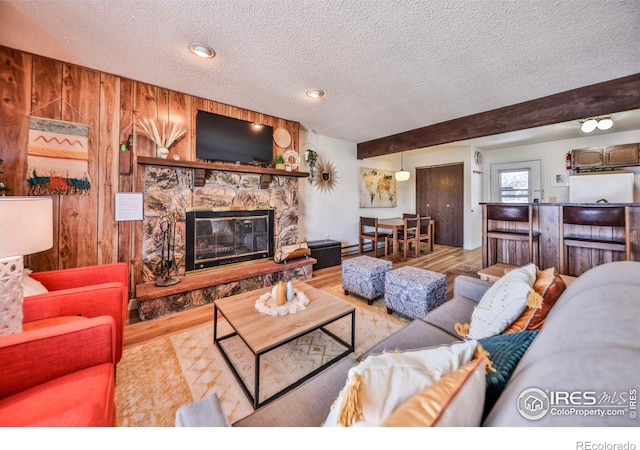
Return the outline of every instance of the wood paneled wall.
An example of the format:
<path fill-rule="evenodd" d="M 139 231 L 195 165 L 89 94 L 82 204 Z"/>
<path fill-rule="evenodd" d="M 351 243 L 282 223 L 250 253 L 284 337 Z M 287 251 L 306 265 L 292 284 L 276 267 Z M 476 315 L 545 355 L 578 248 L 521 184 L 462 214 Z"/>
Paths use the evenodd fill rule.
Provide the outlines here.
<path fill-rule="evenodd" d="M 129 262 L 133 286 L 141 281 L 141 222 L 115 222 L 114 199 L 116 192 L 141 192 L 143 171 L 136 169 L 136 156 L 155 156 L 155 145 L 136 130 L 134 124 L 138 118 L 151 117 L 184 123 L 189 132 L 170 150 L 185 161 L 195 161 L 195 120 L 198 109 L 287 129 L 292 137 L 291 149 L 298 149 L 299 123 L 270 116 L 86 68 L 0 46 L 0 159 L 4 159 L 2 180 L 11 190 L 9 195 L 27 195 L 27 165 L 28 120 L 30 115 L 89 124 L 89 172 L 92 184 L 88 195 L 54 196 L 54 246 L 50 250 L 28 257 L 27 264 L 35 271 L 69 268 L 120 261 Z M 119 146 L 133 134 L 133 169 L 130 175 L 119 175 Z M 274 154 L 287 151 L 274 145 Z"/>

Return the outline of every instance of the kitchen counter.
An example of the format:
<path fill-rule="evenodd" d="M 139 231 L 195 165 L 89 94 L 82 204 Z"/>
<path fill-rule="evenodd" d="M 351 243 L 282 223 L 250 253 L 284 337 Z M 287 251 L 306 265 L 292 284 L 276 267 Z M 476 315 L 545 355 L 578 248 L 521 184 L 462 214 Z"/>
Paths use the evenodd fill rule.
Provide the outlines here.
<path fill-rule="evenodd" d="M 532 202 L 528 203 L 518 203 L 518 205 L 545 206 L 609 206 L 621 206 L 640 207 L 640 203 L 582 203 L 560 202 Z M 479 205 L 505 205 L 505 203 L 487 202 L 480 202 Z"/>
<path fill-rule="evenodd" d="M 561 239 L 560 235 L 562 227 L 560 216 L 562 206 L 578 206 L 601 207 L 623 206 L 628 207 L 629 217 L 629 229 L 631 252 L 631 260 L 640 261 L 640 203 L 575 203 L 564 202 L 560 203 L 529 203 L 533 208 L 533 229 L 539 232 L 540 259 L 537 265 L 542 269 L 550 267 L 560 268 Z M 625 258 L 623 253 L 604 250 L 572 248 L 568 254 L 569 267 L 573 268 L 571 275 L 578 275 L 596 265 Z M 508 243 L 498 248 L 500 258 L 498 262 L 520 266 L 528 263 L 528 253 L 526 249 L 527 241 L 523 243 Z M 581 234 L 593 236 L 612 235 L 611 227 L 574 226 Z M 483 210 L 483 230 L 486 229 L 486 205 L 506 204 L 484 202 L 480 203 Z M 487 250 L 487 239 L 483 234 L 483 255 Z M 613 233 L 624 233 L 616 230 Z"/>

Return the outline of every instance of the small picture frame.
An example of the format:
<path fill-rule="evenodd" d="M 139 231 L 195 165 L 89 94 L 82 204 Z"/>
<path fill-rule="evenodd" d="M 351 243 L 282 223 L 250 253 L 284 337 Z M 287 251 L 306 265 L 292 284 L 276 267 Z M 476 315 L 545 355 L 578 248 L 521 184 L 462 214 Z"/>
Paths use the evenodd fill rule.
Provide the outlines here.
<path fill-rule="evenodd" d="M 568 175 L 566 171 L 556 171 L 551 173 L 550 186 L 553 187 L 564 187 L 568 186 Z"/>

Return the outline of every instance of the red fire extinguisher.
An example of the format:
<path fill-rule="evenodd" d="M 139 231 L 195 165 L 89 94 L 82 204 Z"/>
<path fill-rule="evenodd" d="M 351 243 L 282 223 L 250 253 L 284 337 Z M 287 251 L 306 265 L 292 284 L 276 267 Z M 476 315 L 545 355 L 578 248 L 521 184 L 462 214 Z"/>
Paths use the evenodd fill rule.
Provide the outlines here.
<path fill-rule="evenodd" d="M 565 158 L 566 164 L 566 170 L 571 170 L 572 166 L 571 159 L 571 152 L 568 152 L 566 155 L 566 160 Z"/>

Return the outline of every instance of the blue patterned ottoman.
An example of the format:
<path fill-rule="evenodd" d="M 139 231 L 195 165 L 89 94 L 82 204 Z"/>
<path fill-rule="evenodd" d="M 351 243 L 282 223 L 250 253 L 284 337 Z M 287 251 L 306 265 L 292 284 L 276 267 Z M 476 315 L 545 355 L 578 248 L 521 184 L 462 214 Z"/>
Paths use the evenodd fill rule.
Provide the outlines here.
<path fill-rule="evenodd" d="M 389 314 L 395 311 L 405 316 L 415 319 L 423 319 L 429 311 L 439 306 L 446 301 L 446 275 L 410 266 L 406 266 L 392 271 L 386 275 L 385 286 L 385 303 Z"/>
<path fill-rule="evenodd" d="M 392 269 L 392 263 L 385 260 L 371 257 L 364 255 L 342 261 L 342 286 L 346 296 L 351 292 L 367 299 L 370 306 L 374 299 L 380 296 L 384 293 L 385 281 L 385 274 Z"/>

